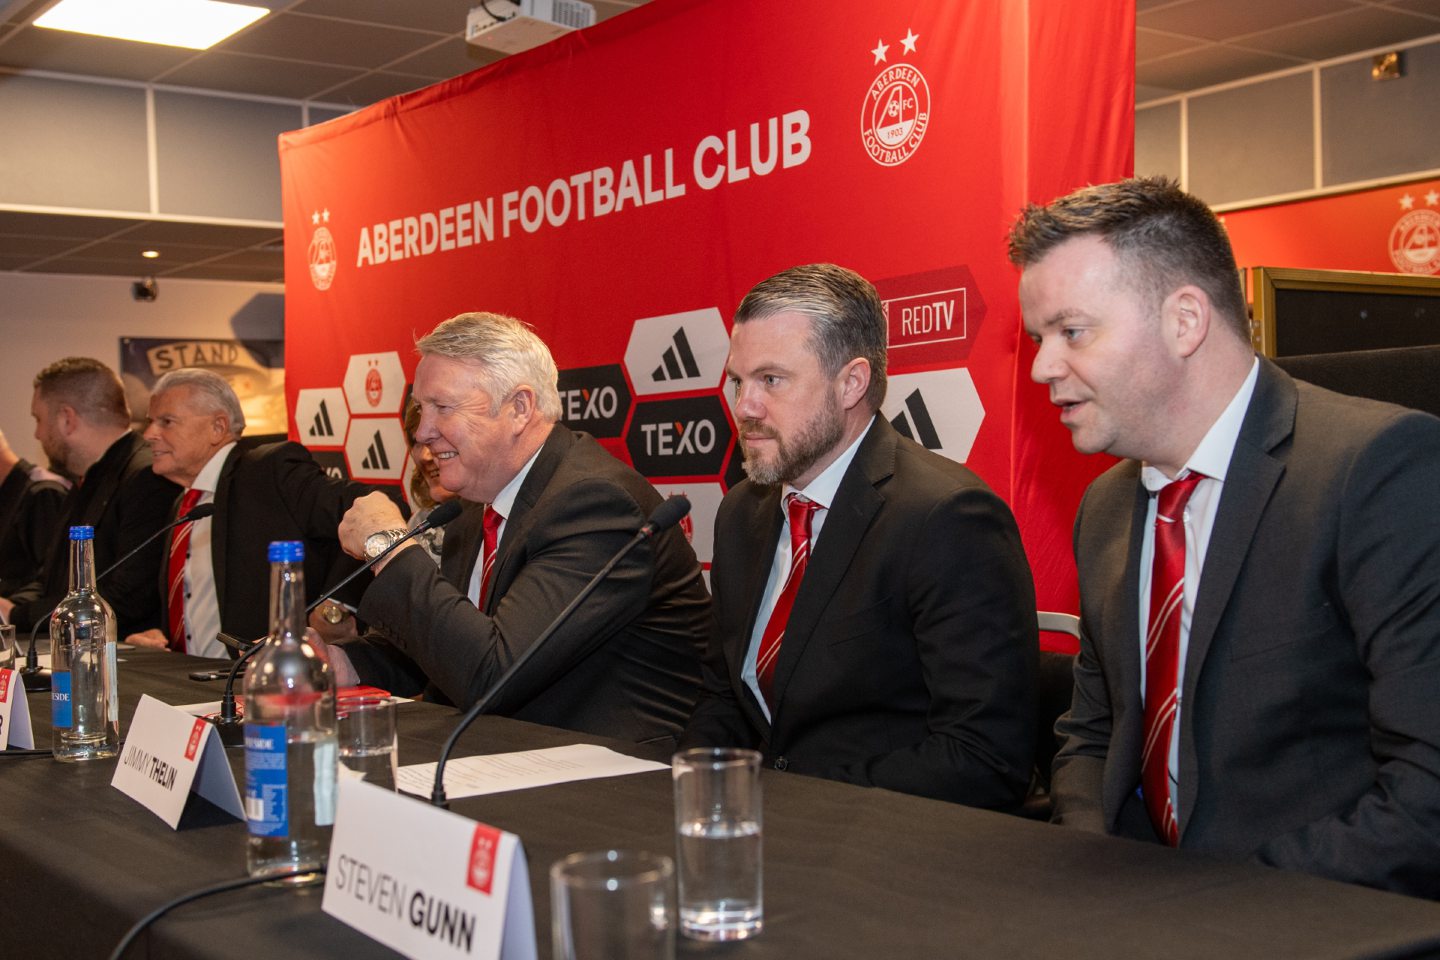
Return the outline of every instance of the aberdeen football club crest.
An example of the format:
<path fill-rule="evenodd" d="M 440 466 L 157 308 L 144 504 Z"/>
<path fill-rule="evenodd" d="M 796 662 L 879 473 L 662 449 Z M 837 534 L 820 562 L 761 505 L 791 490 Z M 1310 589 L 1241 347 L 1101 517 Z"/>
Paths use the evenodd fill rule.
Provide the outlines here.
<path fill-rule="evenodd" d="M 861 122 L 861 140 L 868 155 L 879 165 L 895 166 L 908 160 L 920 146 L 930 122 L 930 95 L 927 81 L 919 69 L 905 59 L 916 52 L 918 37 L 912 29 L 898 41 L 898 50 L 892 51 L 892 45 L 881 39 L 871 52 L 875 64 L 887 64 L 869 86 L 862 105 Z M 901 62 L 890 64 L 890 58 L 897 54 Z"/>
<path fill-rule="evenodd" d="M 312 234 L 307 253 L 310 277 L 317 290 L 326 291 L 331 285 L 336 274 L 337 259 L 334 239 L 327 225 L 331 213 L 326 209 L 312 214 L 312 225 L 316 227 Z"/>
<path fill-rule="evenodd" d="M 1440 271 L 1440 213 L 1434 209 L 1440 202 L 1440 193 L 1432 189 L 1425 196 L 1427 209 L 1414 209 L 1415 199 L 1408 193 L 1399 200 L 1402 209 L 1407 210 L 1390 230 L 1389 251 L 1392 262 L 1400 272 L 1414 274 L 1434 274 Z"/>

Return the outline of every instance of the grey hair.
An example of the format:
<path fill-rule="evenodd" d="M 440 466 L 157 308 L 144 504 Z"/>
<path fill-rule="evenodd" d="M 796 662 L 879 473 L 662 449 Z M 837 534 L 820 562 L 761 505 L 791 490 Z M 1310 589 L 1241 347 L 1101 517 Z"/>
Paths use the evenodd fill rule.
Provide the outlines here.
<path fill-rule="evenodd" d="M 887 323 L 882 304 L 873 285 L 855 272 L 833 264 L 823 263 L 792 267 L 757 284 L 741 301 L 734 318 L 736 325 L 788 312 L 799 313 L 812 319 L 810 343 L 827 375 L 834 377 L 845 364 L 858 357 L 866 359 L 870 367 L 870 383 L 865 397 L 872 410 L 878 409 L 884 401 L 887 385 Z"/>
<path fill-rule="evenodd" d="M 168 390 L 182 387 L 194 390 L 200 407 L 207 412 L 225 415 L 228 419 L 231 435 L 237 439 L 242 435 L 246 425 L 243 411 L 237 396 L 232 388 L 224 378 L 207 369 L 190 367 L 173 370 L 161 376 L 152 389 L 152 397 Z"/>
<path fill-rule="evenodd" d="M 442 322 L 430 333 L 416 340 L 416 349 L 422 356 L 435 355 L 479 364 L 478 375 L 482 388 L 490 395 L 493 415 L 521 384 L 529 385 L 535 392 L 537 409 L 541 417 L 548 422 L 559 421 L 561 410 L 558 388 L 558 371 L 550 350 L 529 325 L 511 317 L 485 312 L 471 312 L 458 315 Z"/>

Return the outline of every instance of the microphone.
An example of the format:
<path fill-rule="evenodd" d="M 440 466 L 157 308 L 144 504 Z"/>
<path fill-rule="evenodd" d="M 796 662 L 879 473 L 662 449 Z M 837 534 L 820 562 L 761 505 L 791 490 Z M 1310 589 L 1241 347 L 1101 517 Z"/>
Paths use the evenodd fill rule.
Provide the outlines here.
<path fill-rule="evenodd" d="M 222 743 L 228 746 L 238 745 L 243 739 L 243 719 L 238 715 L 234 686 L 242 666 L 264 646 L 265 638 L 260 638 L 241 653 L 234 662 L 227 677 L 219 714 L 205 718 L 219 729 Z M 407 533 L 384 551 L 358 568 L 324 593 L 306 608 L 307 615 L 362 573 L 378 563 L 405 542 L 427 531 L 447 524 L 460 515 L 463 505 L 457 500 L 450 500 L 438 505 L 425 520 Z M 217 639 L 234 650 L 244 642 L 221 633 Z"/>
<path fill-rule="evenodd" d="M 558 614 L 529 647 L 519 654 L 512 664 L 464 715 L 443 746 L 437 765 L 430 801 L 435 806 L 449 809 L 444 787 L 444 767 L 459 737 L 496 697 L 535 652 L 539 650 L 580 605 L 636 546 L 673 526 L 689 513 L 692 504 L 684 494 L 670 497 L 657 506 L 647 521 L 625 545 L 592 578 L 572 601 Z"/>
<path fill-rule="evenodd" d="M 217 511 L 215 503 L 199 504 L 184 515 L 158 529 L 138 545 L 114 562 L 96 576 L 97 583 L 128 561 L 164 534 L 182 524 L 208 518 Z M 42 623 L 47 623 L 54 612 L 53 608 L 44 618 L 37 619 L 32 628 L 25 666 L 20 671 L 27 692 L 43 692 L 51 689 L 50 672 L 39 667 L 36 645 L 38 630 Z"/>

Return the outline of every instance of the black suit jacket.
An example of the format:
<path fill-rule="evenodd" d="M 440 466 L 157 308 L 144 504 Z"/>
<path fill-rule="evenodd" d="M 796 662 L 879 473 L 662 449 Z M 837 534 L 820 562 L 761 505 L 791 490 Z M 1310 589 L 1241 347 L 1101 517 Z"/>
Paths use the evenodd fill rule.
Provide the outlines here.
<path fill-rule="evenodd" d="M 50 479 L 30 480 L 33 464 L 21 459 L 0 482 L 0 596 L 7 596 L 37 578 L 45 568 L 49 553 L 56 541 L 67 489 L 62 483 Z"/>
<path fill-rule="evenodd" d="M 1402 408 L 1343 396 L 1300 383 L 1264 359 L 1224 484 L 1195 604 L 1182 688 L 1179 783 L 1180 845 L 1425 896 L 1440 896 L 1440 512 L 1440 420 Z M 1083 502 L 1074 532 L 1084 623 L 1072 708 L 1056 727 L 1064 741 L 1054 766 L 1055 820 L 1143 839 L 1155 839 L 1137 792 L 1143 719 L 1138 613 L 1139 556 L 1147 501 L 1136 462 L 1127 460 L 1094 481 Z"/>
<path fill-rule="evenodd" d="M 304 573 L 307 598 L 313 600 L 359 564 L 341 551 L 337 533 L 340 520 L 356 498 L 370 491 L 365 484 L 333 478 L 326 474 L 306 448 L 290 441 L 247 448 L 237 446 L 228 453 L 217 483 L 214 500 L 217 510 L 211 521 L 211 559 L 223 632 L 250 641 L 269 633 L 269 542 L 294 539 L 305 543 Z M 168 569 L 163 562 L 157 573 L 162 607 L 168 590 Z M 178 497 L 170 509 L 170 519 L 177 517 Z"/>
<path fill-rule="evenodd" d="M 378 632 L 345 646 L 363 681 L 406 693 L 427 678 L 451 703 L 473 705 L 592 577 L 638 530 L 661 499 L 648 481 L 605 451 L 589 435 L 555 426 L 522 485 L 505 525 L 483 611 L 471 604 L 465 594 L 483 542 L 480 505 L 472 505 L 447 529 L 440 572 L 422 549 L 406 549 L 390 561 L 365 592 L 360 616 Z M 693 706 L 698 689 L 700 647 L 710 606 L 696 557 L 678 527 L 636 547 L 497 697 L 489 711 L 530 721 L 640 742 L 673 739 Z"/>
<path fill-rule="evenodd" d="M 713 621 L 701 699 L 681 744 L 756 747 L 777 768 L 992 808 L 1012 808 L 1022 799 L 1031 775 L 1035 737 L 1034 683 L 1038 645 L 1033 583 L 1010 509 L 971 471 L 902 437 L 882 418 L 876 418 L 847 471 L 816 542 L 789 620 L 775 669 L 773 726 L 740 676 L 783 522 L 780 489 L 743 482 L 727 493 L 717 516 L 712 574 Z"/>
<path fill-rule="evenodd" d="M 94 555 L 97 575 L 163 527 L 170 519 L 170 508 L 179 490 L 177 485 L 152 473 L 150 449 L 139 435 L 129 431 L 114 442 L 67 495 L 59 527 L 46 564 L 44 576 L 11 597 L 17 602 L 11 618 L 22 631 L 30 629 L 37 618 L 45 618 L 69 590 L 69 562 L 68 527 L 76 525 L 94 526 Z M 152 586 L 155 569 L 162 563 L 167 540 L 162 535 L 97 584 L 97 591 L 109 602 L 117 617 L 119 637 L 160 626 L 164 611 Z"/>

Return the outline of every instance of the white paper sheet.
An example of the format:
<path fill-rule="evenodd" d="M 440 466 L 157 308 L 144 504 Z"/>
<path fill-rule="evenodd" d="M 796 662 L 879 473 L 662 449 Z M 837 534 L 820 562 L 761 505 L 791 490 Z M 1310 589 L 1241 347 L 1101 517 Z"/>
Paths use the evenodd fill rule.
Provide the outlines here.
<path fill-rule="evenodd" d="M 595 779 L 668 769 L 666 764 L 629 757 L 596 745 L 577 744 L 539 750 L 457 758 L 447 761 L 445 772 L 445 791 L 450 799 L 488 794 L 589 779 Z M 436 763 L 400 766 L 396 783 L 400 790 L 424 797 L 429 797 L 434 782 Z"/>

